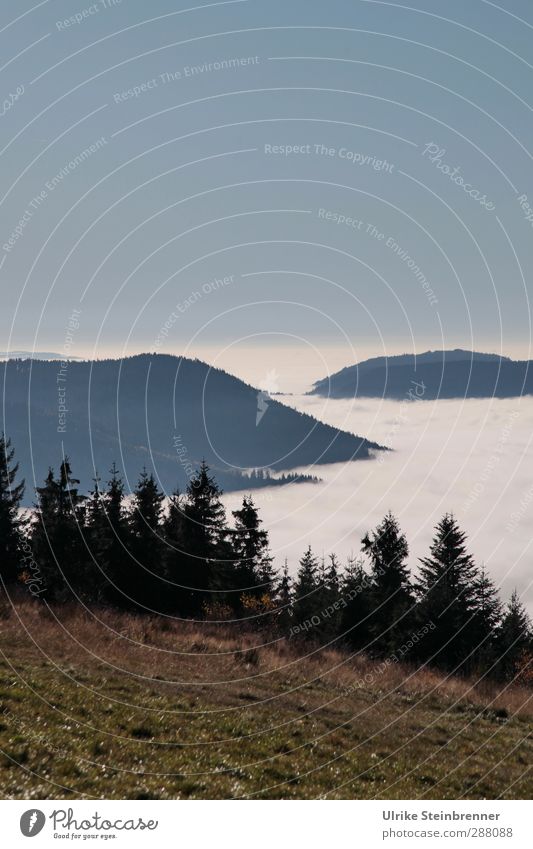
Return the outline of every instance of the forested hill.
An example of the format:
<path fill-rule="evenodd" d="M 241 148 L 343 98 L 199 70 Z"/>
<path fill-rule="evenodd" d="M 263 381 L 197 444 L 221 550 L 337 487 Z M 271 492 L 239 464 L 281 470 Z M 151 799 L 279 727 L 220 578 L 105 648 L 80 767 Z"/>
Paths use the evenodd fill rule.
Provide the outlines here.
<path fill-rule="evenodd" d="M 62 450 L 70 456 L 74 475 L 81 479 L 82 487 L 88 487 L 96 471 L 106 481 L 113 460 L 117 464 L 132 487 L 143 465 L 154 470 L 165 490 L 183 488 L 204 457 L 225 489 L 249 488 L 264 484 L 260 477 L 242 479 L 242 472 L 254 468 L 285 470 L 317 464 L 370 458 L 370 449 L 380 449 L 377 444 L 331 427 L 287 407 L 236 378 L 200 361 L 169 356 L 144 354 L 125 359 L 62 363 L 58 361 L 12 360 L 0 364 L 4 410 L 2 428 L 11 439 L 27 483 L 27 497 L 31 502 L 33 481 L 41 482 L 50 464 L 58 467 Z"/>
<path fill-rule="evenodd" d="M 316 382 L 310 394 L 337 398 L 360 397 L 382 397 L 394 399 L 403 399 L 415 396 L 429 400 L 440 398 L 505 398 L 533 394 L 533 363 L 529 361 L 515 361 L 503 356 L 456 349 L 444 351 L 429 351 L 419 355 L 406 354 L 398 356 L 373 358 L 345 368 L 329 377 Z"/>

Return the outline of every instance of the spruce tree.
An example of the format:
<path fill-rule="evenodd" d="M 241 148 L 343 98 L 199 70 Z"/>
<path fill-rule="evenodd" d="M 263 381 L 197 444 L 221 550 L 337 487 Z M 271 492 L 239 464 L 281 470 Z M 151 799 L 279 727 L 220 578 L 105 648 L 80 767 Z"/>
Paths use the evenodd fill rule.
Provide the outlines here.
<path fill-rule="evenodd" d="M 327 578 L 326 575 L 327 574 L 326 563 L 324 554 L 323 553 L 318 563 L 317 574 L 317 590 L 315 593 L 315 605 L 321 609 L 327 604 L 328 596 Z"/>
<path fill-rule="evenodd" d="M 373 532 L 366 534 L 362 541 L 362 550 L 370 559 L 371 567 L 373 612 L 369 623 L 371 639 L 371 649 L 374 653 L 383 654 L 393 653 L 399 649 L 410 632 L 413 624 L 412 610 L 414 602 L 409 572 L 406 562 L 409 550 L 407 540 L 393 514 L 389 511 Z"/>
<path fill-rule="evenodd" d="M 313 634 L 320 634 L 320 639 L 324 642 L 328 642 L 334 639 L 340 631 L 342 612 L 339 602 L 340 580 L 338 563 L 335 554 L 330 554 L 326 563 L 324 556 L 320 562 L 318 572 L 318 587 L 314 595 L 314 601 L 315 609 L 320 611 L 321 623 L 313 630 Z"/>
<path fill-rule="evenodd" d="M 497 641 L 498 671 L 501 677 L 510 681 L 516 678 L 521 673 L 521 661 L 525 656 L 531 665 L 533 646 L 533 634 L 531 621 L 521 601 L 516 589 L 515 589 L 506 607 Z"/>
<path fill-rule="evenodd" d="M 111 566 L 117 567 L 121 552 L 124 560 L 124 549 L 127 538 L 127 518 L 124 506 L 124 485 L 115 463 L 114 462 L 110 471 L 111 477 L 108 483 L 104 498 L 104 507 L 108 525 L 109 546 L 113 549 L 116 549 L 116 556 L 110 555 Z"/>
<path fill-rule="evenodd" d="M 160 491 L 154 476 L 143 469 L 134 492 L 129 514 L 129 536 L 128 543 L 133 559 L 126 582 L 125 594 L 130 597 L 137 606 L 154 610 L 161 610 L 165 605 L 167 587 L 161 579 L 164 573 L 162 527 L 164 493 Z"/>
<path fill-rule="evenodd" d="M 209 473 L 209 468 L 204 460 L 197 473 L 190 481 L 187 487 L 184 511 L 185 521 L 186 548 L 184 562 L 184 585 L 189 587 L 187 606 L 189 613 L 200 613 L 210 601 L 221 602 L 238 603 L 239 594 L 233 593 L 232 572 L 234 553 L 228 541 L 228 531 L 225 512 L 221 499 L 222 492 L 215 480 Z"/>
<path fill-rule="evenodd" d="M 298 633 L 308 636 L 317 635 L 313 629 L 317 628 L 321 621 L 321 611 L 320 600 L 317 604 L 317 596 L 320 589 L 320 572 L 318 562 L 309 545 L 306 551 L 300 560 L 299 567 L 293 589 L 294 627 L 295 634 L 297 627 L 301 629 Z"/>
<path fill-rule="evenodd" d="M 85 522 L 87 527 L 100 525 L 102 518 L 104 518 L 104 513 L 102 503 L 102 495 L 100 487 L 100 479 L 97 474 L 93 479 L 93 489 L 89 494 L 85 501 L 85 514 L 86 518 Z"/>
<path fill-rule="evenodd" d="M 169 583 L 169 609 L 180 614 L 186 613 L 190 607 L 191 587 L 183 585 L 187 574 L 186 554 L 187 546 L 185 509 L 184 498 L 177 489 L 170 497 L 167 511 L 163 523 L 163 533 L 165 545 L 165 576 Z"/>
<path fill-rule="evenodd" d="M 290 576 L 287 558 L 285 558 L 284 564 L 278 581 L 275 590 L 275 600 L 277 608 L 276 624 L 279 632 L 283 635 L 288 635 L 293 618 L 293 582 Z"/>
<path fill-rule="evenodd" d="M 87 560 L 87 553 L 84 540 L 84 496 L 80 495 L 78 488 L 79 480 L 73 478 L 69 459 L 66 456 L 61 464 L 58 479 L 55 478 L 54 471 L 50 468 L 43 487 L 37 487 L 37 499 L 35 519 L 31 529 L 31 542 L 35 561 L 39 564 L 44 580 L 44 587 L 49 600 L 64 601 L 71 597 L 72 592 L 76 595 L 90 595 L 91 589 L 88 579 Z"/>
<path fill-rule="evenodd" d="M 104 601 L 106 597 L 105 588 L 106 584 L 102 567 L 103 552 L 104 548 L 106 523 L 102 495 L 100 488 L 100 478 L 96 475 L 93 481 L 93 488 L 85 502 L 84 538 L 87 550 L 87 559 L 88 563 L 87 570 L 88 582 L 92 587 L 93 598 L 97 601 Z"/>
<path fill-rule="evenodd" d="M 7 584 L 12 584 L 17 580 L 22 565 L 21 548 L 23 533 L 23 524 L 20 514 L 20 507 L 25 489 L 24 481 L 16 482 L 19 468 L 18 463 L 14 463 L 14 451 L 9 440 L 2 434 L 0 438 L 0 578 Z"/>
<path fill-rule="evenodd" d="M 237 583 L 246 588 L 246 593 L 261 596 L 267 595 L 271 598 L 274 590 L 275 572 L 272 566 L 273 559 L 269 552 L 269 545 L 268 532 L 261 528 L 262 522 L 251 495 L 243 497 L 242 507 L 238 510 L 232 512 L 235 519 L 235 529 L 232 535 L 235 557 L 236 579 Z"/>
<path fill-rule="evenodd" d="M 187 532 L 190 539 L 195 541 L 195 545 L 199 553 L 203 554 L 206 559 L 216 558 L 217 550 L 227 533 L 225 510 L 221 501 L 222 492 L 215 480 L 209 473 L 209 468 L 203 460 L 197 473 L 190 481 L 187 487 L 187 495 L 185 507 L 185 516 L 189 527 Z"/>
<path fill-rule="evenodd" d="M 416 586 L 420 601 L 419 608 L 422 624 L 433 623 L 435 627 L 425 637 L 419 648 L 425 658 L 446 669 L 467 669 L 471 662 L 472 651 L 475 647 L 475 615 L 478 601 L 477 592 L 479 576 L 473 557 L 466 550 L 466 534 L 462 531 L 453 515 L 448 513 L 437 523 L 435 536 L 430 548 L 430 556 L 421 559 L 420 576 Z"/>
<path fill-rule="evenodd" d="M 129 535 L 128 518 L 124 506 L 124 485 L 114 462 L 110 471 L 111 476 L 104 491 L 100 490 L 97 480 L 88 507 L 87 529 L 91 552 L 95 565 L 93 570 L 97 587 L 99 600 L 121 607 L 128 607 L 132 603 L 124 596 L 128 588 L 133 561 L 129 553 L 128 539 Z"/>
<path fill-rule="evenodd" d="M 471 665 L 478 673 L 487 672 L 493 672 L 492 668 L 496 658 L 496 647 L 497 637 L 502 617 L 502 607 L 498 592 L 483 564 L 474 580 L 474 597 L 473 620 L 471 624 L 473 641 L 474 654 Z"/>
<path fill-rule="evenodd" d="M 325 584 L 329 594 L 330 602 L 337 600 L 340 592 L 340 571 L 338 561 L 335 554 L 331 554 L 329 557 L 329 563 L 325 573 Z"/>
<path fill-rule="evenodd" d="M 341 616 L 340 629 L 343 639 L 350 647 L 358 650 L 371 649 L 370 622 L 370 615 L 372 607 L 372 577 L 365 571 L 363 561 L 350 557 L 340 583 Z"/>

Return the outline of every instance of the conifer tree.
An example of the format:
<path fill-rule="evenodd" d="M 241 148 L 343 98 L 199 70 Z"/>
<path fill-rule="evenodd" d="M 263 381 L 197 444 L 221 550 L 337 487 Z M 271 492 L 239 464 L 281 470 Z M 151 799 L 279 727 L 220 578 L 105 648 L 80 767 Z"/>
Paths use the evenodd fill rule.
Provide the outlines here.
<path fill-rule="evenodd" d="M 279 632 L 286 636 L 289 632 L 290 627 L 293 617 L 293 582 L 290 576 L 287 558 L 285 559 L 275 591 L 275 599 L 278 613 L 277 614 L 276 622 Z"/>
<path fill-rule="evenodd" d="M 31 539 L 34 557 L 43 574 L 47 596 L 52 600 L 67 600 L 73 591 L 76 595 L 90 593 L 87 571 L 87 554 L 83 538 L 84 522 L 84 513 L 83 504 L 86 498 L 78 493 L 79 480 L 73 478 L 69 458 L 65 457 L 60 467 L 59 478 L 55 478 L 54 471 L 50 468 L 43 486 L 37 488 L 36 517 L 31 530 Z"/>
<path fill-rule="evenodd" d="M 533 634 L 531 621 L 521 601 L 516 589 L 515 589 L 506 607 L 497 641 L 498 669 L 500 676 L 507 680 L 513 680 L 520 672 L 520 662 L 524 655 L 531 661 L 533 650 Z"/>
<path fill-rule="evenodd" d="M 327 563 L 324 557 L 320 561 L 317 580 L 318 586 L 313 596 L 315 611 L 319 611 L 321 620 L 320 624 L 313 629 L 313 636 L 319 636 L 323 642 L 328 642 L 334 639 L 340 632 L 342 613 L 339 603 L 338 605 L 340 582 L 338 563 L 335 554 L 330 554 Z"/>
<path fill-rule="evenodd" d="M 190 481 L 187 487 L 187 496 L 185 508 L 185 515 L 189 527 L 187 532 L 190 539 L 195 541 L 195 545 L 198 551 L 208 559 L 216 557 L 218 547 L 225 538 L 227 531 L 225 511 L 221 501 L 222 492 L 215 480 L 209 473 L 209 468 L 203 460 L 199 470 Z"/>
<path fill-rule="evenodd" d="M 106 524 L 105 513 L 103 506 L 102 493 L 100 489 L 100 479 L 97 474 L 93 480 L 93 488 L 85 502 L 84 538 L 87 550 L 87 566 L 88 584 L 92 585 L 92 597 L 98 601 L 104 601 L 106 597 L 106 584 L 102 569 L 102 561 L 104 545 Z"/>
<path fill-rule="evenodd" d="M 14 462 L 14 451 L 9 440 L 2 434 L 0 438 L 0 578 L 7 584 L 11 584 L 17 580 L 21 566 L 21 547 L 23 531 L 23 523 L 19 512 L 25 488 L 24 481 L 17 481 L 19 465 Z"/>
<path fill-rule="evenodd" d="M 424 624 L 432 621 L 436 627 L 425 637 L 419 648 L 426 658 L 446 669 L 464 668 L 469 665 L 475 643 L 474 619 L 477 606 L 478 572 L 473 558 L 467 551 L 465 533 L 461 531 L 453 514 L 445 514 L 436 527 L 436 533 L 430 548 L 430 556 L 421 559 L 420 576 L 416 586 L 420 600 L 419 611 Z"/>
<path fill-rule="evenodd" d="M 124 485 L 115 463 L 114 462 L 110 471 L 111 477 L 109 481 L 105 495 L 104 503 L 106 516 L 113 537 L 117 542 L 124 543 L 126 536 L 127 523 L 124 508 Z"/>
<path fill-rule="evenodd" d="M 502 617 L 502 607 L 497 590 L 486 571 L 483 564 L 474 581 L 474 597 L 473 620 L 471 624 L 473 640 L 474 653 L 471 666 L 479 672 L 491 671 L 496 659 L 495 651 L 498 633 Z"/>
<path fill-rule="evenodd" d="M 241 587 L 247 587 L 246 592 L 260 596 L 267 595 L 272 596 L 274 587 L 275 573 L 272 567 L 273 559 L 269 552 L 269 545 L 268 532 L 261 528 L 262 522 L 251 495 L 243 497 L 242 507 L 238 510 L 232 512 L 235 519 L 235 530 L 232 535 L 235 556 L 236 580 Z"/>
<path fill-rule="evenodd" d="M 186 559 L 187 545 L 185 507 L 184 499 L 179 490 L 175 490 L 169 500 L 168 509 L 163 522 L 163 533 L 165 544 L 165 576 L 169 583 L 169 607 L 173 612 L 186 613 L 190 606 L 191 587 L 183 585 L 187 576 Z"/>
<path fill-rule="evenodd" d="M 285 558 L 280 577 L 277 586 L 277 592 L 276 597 L 280 606 L 289 606 L 292 602 L 293 591 L 292 588 L 293 583 L 289 573 L 288 560 L 289 559 Z"/>
<path fill-rule="evenodd" d="M 97 576 L 98 586 L 98 598 L 121 607 L 128 607 L 131 603 L 124 595 L 131 588 L 129 579 L 133 564 L 129 551 L 128 538 L 129 534 L 128 519 L 124 506 L 124 486 L 115 463 L 113 463 L 106 489 L 102 492 L 97 481 L 91 501 L 95 504 L 89 507 L 88 533 L 91 544 L 91 552 L 96 563 L 94 571 Z"/>
<path fill-rule="evenodd" d="M 233 605 L 238 603 L 239 593 L 232 592 L 234 585 L 232 581 L 233 551 L 228 541 L 228 531 L 225 512 L 221 499 L 222 492 L 215 480 L 209 473 L 209 468 L 204 460 L 197 473 L 190 481 L 187 487 L 184 512 L 185 518 L 185 531 L 187 542 L 184 565 L 184 584 L 190 588 L 188 602 L 188 613 L 199 613 L 210 600 L 212 590 L 214 600 L 218 602 L 228 601 Z"/>
<path fill-rule="evenodd" d="M 335 601 L 338 597 L 340 589 L 340 571 L 338 561 L 336 556 L 333 552 L 329 557 L 329 563 L 325 573 L 325 583 L 330 596 L 330 602 Z"/>
<path fill-rule="evenodd" d="M 320 617 L 321 608 L 319 601 L 317 605 L 317 594 L 320 588 L 320 579 L 319 564 L 309 545 L 299 563 L 299 568 L 293 588 L 293 601 L 295 625 L 306 626 L 309 630 L 305 631 L 306 635 L 313 636 L 312 630 L 318 623 L 311 622 L 312 618 Z"/>
<path fill-rule="evenodd" d="M 328 596 L 327 577 L 326 579 L 327 571 L 325 557 L 323 553 L 318 563 L 317 572 L 317 589 L 315 593 L 315 606 L 322 608 L 327 602 Z"/>
<path fill-rule="evenodd" d="M 340 598 L 342 603 L 341 614 L 340 631 L 347 644 L 353 648 L 360 650 L 370 648 L 370 615 L 372 607 L 371 593 L 372 589 L 372 580 L 365 570 L 362 561 L 350 556 L 340 584 Z"/>
<path fill-rule="evenodd" d="M 366 534 L 362 541 L 362 551 L 369 556 L 371 566 L 373 611 L 369 624 L 370 634 L 372 639 L 371 648 L 374 653 L 392 653 L 401 646 L 405 638 L 412 628 L 413 618 L 411 612 L 414 602 L 408 568 L 406 562 L 409 550 L 407 540 L 390 510 L 372 533 Z"/>
<path fill-rule="evenodd" d="M 99 526 L 103 517 L 104 519 L 104 513 L 102 503 L 102 493 L 100 487 L 100 479 L 97 474 L 93 479 L 93 489 L 89 494 L 85 501 L 86 526 Z"/>
<path fill-rule="evenodd" d="M 144 469 L 140 476 L 134 493 L 129 515 L 129 544 L 133 560 L 128 576 L 126 594 L 131 597 L 136 605 L 161 611 L 164 605 L 166 587 L 162 579 L 164 570 L 163 557 L 162 523 L 164 494 L 160 491 L 153 475 Z"/>

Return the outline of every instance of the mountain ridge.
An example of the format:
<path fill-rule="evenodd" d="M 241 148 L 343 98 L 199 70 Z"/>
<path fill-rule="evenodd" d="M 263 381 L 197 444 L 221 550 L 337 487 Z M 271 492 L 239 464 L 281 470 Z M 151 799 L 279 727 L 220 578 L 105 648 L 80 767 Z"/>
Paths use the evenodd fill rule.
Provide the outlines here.
<path fill-rule="evenodd" d="M 308 394 L 337 398 L 360 397 L 380 397 L 398 400 L 409 396 L 414 382 L 418 385 L 417 397 L 427 400 L 460 398 L 511 397 L 533 394 L 533 363 L 529 361 L 512 360 L 504 355 L 455 349 L 447 350 L 426 351 L 421 354 L 404 354 L 387 357 L 372 358 L 344 368 L 330 376 L 316 381 Z"/>
<path fill-rule="evenodd" d="M 360 436 L 341 431 L 289 407 L 243 381 L 200 360 L 161 354 L 138 354 L 127 358 L 77 361 L 9 360 L 0 364 L 4 400 L 3 429 L 11 439 L 29 486 L 41 483 L 50 464 L 57 467 L 63 455 L 70 455 L 74 474 L 86 489 L 97 474 L 105 479 L 114 461 L 124 474 L 128 490 L 132 489 L 143 466 L 150 466 L 165 491 L 185 488 L 195 468 L 205 458 L 225 489 L 249 489 L 265 485 L 263 478 L 249 479 L 251 469 L 269 470 L 275 474 L 297 468 L 311 471 L 315 465 L 369 458 L 383 447 Z"/>

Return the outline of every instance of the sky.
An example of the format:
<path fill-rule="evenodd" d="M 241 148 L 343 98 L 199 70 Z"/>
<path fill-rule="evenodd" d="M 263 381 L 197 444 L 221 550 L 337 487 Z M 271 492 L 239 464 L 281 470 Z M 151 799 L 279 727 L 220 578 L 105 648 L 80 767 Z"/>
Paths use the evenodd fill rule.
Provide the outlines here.
<path fill-rule="evenodd" d="M 72 356 L 117 356 L 146 350 L 200 356 L 259 382 L 272 367 L 279 371 L 282 387 L 301 388 L 346 364 L 385 353 L 457 347 L 498 352 L 523 359 L 530 356 L 530 305 L 533 201 L 532 156 L 527 147 L 533 131 L 531 43 L 533 16 L 527 0 L 511 0 L 502 7 L 487 0 L 441 4 L 364 1 L 256 0 L 204 3 L 124 0 L 19 2 L 0 10 L 2 108 L 0 154 L 2 161 L 0 279 L 2 288 L 1 349 L 68 350 Z M 75 309 L 79 326 L 69 339 L 69 320 Z"/>
<path fill-rule="evenodd" d="M 74 357 L 118 357 L 144 351 L 200 357 L 270 391 L 303 393 L 316 380 L 367 357 L 457 347 L 531 358 L 531 269 L 533 246 L 533 99 L 533 13 L 529 0 L 450 0 L 445 4 L 414 0 L 410 5 L 382 0 L 227 0 L 223 2 L 152 0 L 19 0 L 0 9 L 0 287 L 0 350 L 54 351 Z M 411 541 L 414 558 L 423 554 L 440 511 L 454 508 L 471 536 L 473 547 L 500 579 L 507 596 L 516 584 L 529 602 L 528 555 L 530 399 L 522 401 L 518 418 L 510 420 L 517 402 L 442 402 L 412 406 L 410 425 L 395 432 L 395 402 L 333 402 L 322 411 L 322 399 L 286 396 L 286 402 L 397 449 L 385 462 L 324 468 L 324 484 L 259 493 L 277 554 L 295 559 L 308 541 L 345 556 L 389 507 L 397 511 Z M 329 509 L 316 497 L 326 489 Z M 485 471 L 495 451 L 499 461 Z M 483 488 L 470 503 L 474 486 Z"/>

